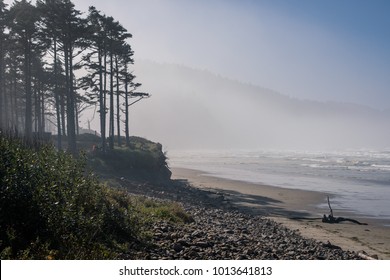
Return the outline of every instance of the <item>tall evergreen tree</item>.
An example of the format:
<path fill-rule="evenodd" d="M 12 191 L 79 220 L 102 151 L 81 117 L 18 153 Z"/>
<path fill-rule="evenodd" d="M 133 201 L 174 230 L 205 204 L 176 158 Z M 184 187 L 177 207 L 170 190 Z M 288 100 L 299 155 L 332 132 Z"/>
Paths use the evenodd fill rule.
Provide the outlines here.
<path fill-rule="evenodd" d="M 80 17 L 81 13 L 80 11 L 76 10 L 74 4 L 68 0 L 63 0 L 58 3 L 59 7 L 60 31 L 59 41 L 61 41 L 64 55 L 64 62 L 66 82 L 66 106 L 68 145 L 68 151 L 75 155 L 77 151 L 76 140 L 76 115 L 75 116 L 76 109 L 76 101 L 74 85 L 74 58 L 76 55 L 76 48 L 84 45 L 84 36 L 86 32 L 86 20 Z"/>
<path fill-rule="evenodd" d="M 6 128 L 5 116 L 6 112 L 6 108 L 4 100 L 5 100 L 5 64 L 6 48 L 5 44 L 6 44 L 7 37 L 5 33 L 6 25 L 6 12 L 7 14 L 6 6 L 3 0 L 0 0 L 0 130 Z"/>
<path fill-rule="evenodd" d="M 65 126 L 63 124 L 65 120 L 61 121 L 62 114 L 61 113 L 61 103 L 60 90 L 61 86 L 59 83 L 59 66 L 60 62 L 59 57 L 58 37 L 60 36 L 61 28 L 60 11 L 61 5 L 60 0 L 37 0 L 37 7 L 42 17 L 42 25 L 43 33 L 46 35 L 47 39 L 51 41 L 52 59 L 52 77 L 51 82 L 53 90 L 54 102 L 56 118 L 57 134 L 57 145 L 58 149 L 62 149 L 62 137 L 63 133 L 62 128 L 65 129 Z"/>
<path fill-rule="evenodd" d="M 19 41 L 10 34 L 7 38 L 7 48 L 5 61 L 6 69 L 4 80 L 5 85 L 4 104 L 4 118 L 5 128 L 9 130 L 24 132 L 25 116 L 22 112 L 25 112 L 25 100 L 23 76 L 23 50 Z"/>
<path fill-rule="evenodd" d="M 27 139 L 32 138 L 33 118 L 32 89 L 31 81 L 32 75 L 31 69 L 34 50 L 36 44 L 37 24 L 39 17 L 35 7 L 25 0 L 20 1 L 15 1 L 11 7 L 9 12 L 11 17 L 10 26 L 11 32 L 15 38 L 19 41 L 23 50 L 23 59 L 24 57 L 23 65 L 25 100 L 25 135 Z"/>
<path fill-rule="evenodd" d="M 121 73 L 122 79 L 124 83 L 124 89 L 125 109 L 124 107 L 125 118 L 124 122 L 125 124 L 125 130 L 126 146 L 130 146 L 129 119 L 129 109 L 130 105 L 129 102 L 131 92 L 142 84 L 134 84 L 133 81 L 135 77 L 129 70 L 130 69 L 130 65 L 134 63 L 132 56 L 134 54 L 129 44 L 124 44 L 122 52 L 122 57 L 121 55 L 123 65 L 123 69 Z"/>
<path fill-rule="evenodd" d="M 90 27 L 88 39 L 90 40 L 90 51 L 84 57 L 84 62 L 89 73 L 82 78 L 82 83 L 85 89 L 91 89 L 91 95 L 97 95 L 100 123 L 101 145 L 104 152 L 106 149 L 106 116 L 107 112 L 106 103 L 106 78 L 107 70 L 106 72 L 107 40 L 107 20 L 106 16 L 101 14 L 95 7 L 89 7 L 88 23 Z"/>
<path fill-rule="evenodd" d="M 105 20 L 105 25 L 107 32 L 107 39 L 106 43 L 107 47 L 107 51 L 109 58 L 110 67 L 108 72 L 110 79 L 109 104 L 110 102 L 109 111 L 109 145 L 110 149 L 114 148 L 115 121 L 114 116 L 115 105 L 114 104 L 114 79 L 116 71 L 114 66 L 115 62 L 115 57 L 120 51 L 122 46 L 128 38 L 133 36 L 117 21 L 116 21 L 111 17 L 106 17 Z"/>

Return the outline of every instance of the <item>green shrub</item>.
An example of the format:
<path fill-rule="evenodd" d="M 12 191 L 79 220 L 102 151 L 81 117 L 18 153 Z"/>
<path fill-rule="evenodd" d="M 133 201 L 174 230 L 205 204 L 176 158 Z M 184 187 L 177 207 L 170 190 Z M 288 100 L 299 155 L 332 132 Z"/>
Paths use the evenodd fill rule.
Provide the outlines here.
<path fill-rule="evenodd" d="M 170 202 L 155 200 L 148 198 L 142 197 L 138 197 L 133 204 L 137 205 L 137 208 L 144 217 L 144 220 L 147 221 L 148 219 L 155 220 L 155 219 L 160 220 L 165 220 L 170 222 L 179 223 L 190 223 L 194 221 L 192 217 L 185 212 L 183 208 L 180 204 L 174 202 Z"/>
<path fill-rule="evenodd" d="M 1 242 L 0 246 L 2 258 L 36 258 L 85 259 L 114 258 L 117 253 L 115 246 L 122 243 L 135 242 L 139 233 L 139 222 L 133 214 L 134 210 L 130 203 L 130 198 L 113 190 L 103 186 L 92 176 L 84 174 L 85 160 L 81 159 L 76 160 L 64 152 L 58 152 L 50 146 L 43 146 L 37 151 L 31 150 L 14 140 L 10 141 L 0 135 L 0 181 L 1 185 L 0 194 L 1 207 L 0 212 L 0 219 L 1 227 L 0 238 Z"/>
<path fill-rule="evenodd" d="M 191 222 L 192 218 L 187 214 L 179 204 L 157 201 L 145 198 L 131 196 L 125 191 L 103 185 L 85 171 L 85 157 L 81 153 L 78 160 L 64 152 L 58 152 L 52 147 L 38 144 L 30 148 L 15 139 L 6 138 L 0 135 L 0 259 L 117 259 L 124 255 L 130 256 L 134 248 L 142 249 L 147 239 L 151 223 L 161 219 L 177 223 Z M 146 152 L 121 149 L 116 149 L 111 160 L 101 160 L 102 164 L 113 163 L 118 156 L 121 161 L 130 163 L 135 159 L 128 155 Z M 148 156 L 142 155 L 138 165 L 146 166 L 150 164 Z"/>

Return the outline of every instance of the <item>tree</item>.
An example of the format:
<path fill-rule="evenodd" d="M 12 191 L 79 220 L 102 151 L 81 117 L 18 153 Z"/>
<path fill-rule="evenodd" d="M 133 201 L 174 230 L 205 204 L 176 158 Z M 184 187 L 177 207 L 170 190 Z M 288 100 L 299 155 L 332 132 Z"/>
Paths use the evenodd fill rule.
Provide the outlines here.
<path fill-rule="evenodd" d="M 110 69 L 109 73 L 110 79 L 110 104 L 109 127 L 109 145 L 110 149 L 114 149 L 114 87 L 114 78 L 115 72 L 120 70 L 114 68 L 114 61 L 115 55 L 119 55 L 123 45 L 127 39 L 133 37 L 119 22 L 115 21 L 112 17 L 107 17 L 108 36 L 108 49 L 110 60 Z M 120 115 L 117 115 L 117 118 L 120 118 Z"/>
<path fill-rule="evenodd" d="M 106 149 L 106 115 L 107 111 L 106 104 L 106 72 L 107 65 L 106 61 L 107 53 L 107 20 L 106 16 L 101 14 L 94 6 L 89 8 L 88 23 L 90 27 L 88 37 L 90 44 L 90 51 L 83 57 L 84 65 L 88 70 L 88 74 L 82 77 L 82 85 L 85 90 L 91 89 L 91 97 L 97 96 L 98 105 L 99 109 L 100 123 L 101 145 L 104 152 Z"/>
<path fill-rule="evenodd" d="M 6 5 L 5 5 L 3 0 L 0 0 L 0 130 L 6 128 L 6 108 L 4 100 L 5 100 L 5 54 L 6 48 L 5 43 L 6 45 L 7 36 L 5 32 L 6 26 L 6 18 L 7 14 Z"/>
<path fill-rule="evenodd" d="M 58 51 L 58 38 L 61 32 L 60 7 L 60 1 L 52 0 L 37 0 L 37 7 L 42 17 L 42 29 L 48 40 L 50 40 L 52 52 L 52 58 L 53 63 L 52 72 L 52 78 L 50 82 L 53 87 L 53 94 L 55 102 L 54 103 L 56 116 L 57 136 L 57 148 L 61 150 L 62 148 L 62 136 L 64 133 L 61 128 L 65 129 L 64 107 L 61 104 L 60 88 L 61 88 L 59 77 L 60 74 L 59 69 L 61 63 L 59 58 Z M 63 105 L 66 104 L 62 102 Z M 63 96 L 62 99 L 63 102 Z"/>
<path fill-rule="evenodd" d="M 32 64 L 32 72 L 33 92 L 34 106 L 35 110 L 34 117 L 34 122 L 35 126 L 34 130 L 42 139 L 45 128 L 45 106 L 44 102 L 46 93 L 48 86 L 48 74 L 44 68 L 43 60 L 38 57 L 34 57 Z"/>
<path fill-rule="evenodd" d="M 133 52 L 130 46 L 131 45 L 125 44 L 123 47 L 122 55 L 122 59 L 124 67 L 121 74 L 123 80 L 125 85 L 124 84 L 125 90 L 124 94 L 125 102 L 125 110 L 124 108 L 125 116 L 125 128 L 126 146 L 130 147 L 129 119 L 129 99 L 132 91 L 137 89 L 137 88 L 142 85 L 138 83 L 134 84 L 133 81 L 135 77 L 129 70 L 129 66 L 134 63 L 134 61 L 132 57 L 134 53 Z M 134 88 L 130 91 L 129 92 L 129 87 Z"/>
<path fill-rule="evenodd" d="M 24 119 L 25 115 L 20 113 L 25 111 L 23 74 L 21 70 L 23 67 L 23 51 L 20 45 L 20 42 L 10 34 L 7 38 L 6 45 L 6 52 L 5 63 L 6 69 L 4 77 L 4 100 L 3 98 L 4 106 L 4 129 L 23 132 L 25 123 Z"/>
<path fill-rule="evenodd" d="M 11 7 L 9 13 L 12 20 L 10 22 L 10 27 L 12 35 L 19 41 L 23 49 L 24 67 L 23 71 L 24 77 L 25 103 L 26 101 L 25 110 L 25 135 L 27 139 L 32 139 L 32 129 L 33 125 L 32 116 L 33 116 L 32 103 L 31 71 L 34 48 L 36 45 L 37 21 L 39 20 L 39 16 L 34 6 L 29 3 L 25 0 L 20 1 L 15 1 Z"/>
<path fill-rule="evenodd" d="M 15 1 L 8 11 L 3 0 L 0 0 L 0 129 L 12 129 L 20 131 L 29 139 L 34 133 L 43 134 L 48 117 L 55 116 L 56 121 L 49 121 L 57 126 L 58 141 L 57 146 L 62 149 L 62 136 L 67 135 L 68 149 L 72 154 L 76 154 L 76 133 L 78 133 L 78 119 L 87 107 L 93 105 L 99 108 L 102 149 L 106 148 L 106 136 L 109 136 L 109 146 L 113 149 L 115 129 L 118 137 L 118 145 L 121 145 L 121 129 L 123 114 L 125 114 L 125 130 L 128 146 L 129 140 L 129 107 L 138 100 L 129 105 L 130 98 L 137 97 L 145 98 L 147 94 L 134 96 L 134 91 L 140 84 L 133 84 L 134 75 L 128 70 L 133 61 L 133 52 L 126 40 L 133 36 L 114 18 L 103 15 L 95 7 L 90 7 L 87 19 L 82 18 L 81 14 L 70 0 L 36 0 L 36 7 L 26 0 Z M 81 67 L 89 73 L 78 80 L 78 71 Z M 109 132 L 106 133 L 107 118 L 109 122 Z"/>
<path fill-rule="evenodd" d="M 80 19 L 81 12 L 77 10 L 72 2 L 68 0 L 56 1 L 58 5 L 59 21 L 60 30 L 59 40 L 62 44 L 62 49 L 64 56 L 65 79 L 66 97 L 66 116 L 68 143 L 68 151 L 74 155 L 76 155 L 77 150 L 76 141 L 76 116 L 76 100 L 74 86 L 74 58 L 82 51 L 85 46 L 84 36 L 86 33 L 86 20 L 81 18 Z M 75 48 L 81 48 L 77 53 Z"/>

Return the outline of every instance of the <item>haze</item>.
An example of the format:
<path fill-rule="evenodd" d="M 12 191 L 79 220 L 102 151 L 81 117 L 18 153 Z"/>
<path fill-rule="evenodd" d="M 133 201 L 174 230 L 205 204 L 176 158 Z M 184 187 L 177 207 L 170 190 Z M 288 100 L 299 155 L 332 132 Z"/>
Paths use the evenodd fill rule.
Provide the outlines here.
<path fill-rule="evenodd" d="M 242 0 L 191 0 L 110 0 L 74 0 L 77 9 L 86 12 L 91 5 L 119 21 L 134 35 L 130 42 L 135 52 L 134 74 L 143 86 L 140 90 L 151 92 L 152 98 L 139 103 L 132 108 L 131 133 L 160 142 L 169 149 L 186 148 L 262 148 L 340 148 L 389 147 L 390 71 L 390 1 L 369 1 L 351 0 L 301 1 L 266 0 L 262 1 Z M 90 115 L 84 115 L 81 125 L 85 127 Z M 92 127 L 98 131 L 97 121 L 93 120 Z M 183 75 L 183 71 L 198 78 Z M 190 72 L 189 68 L 203 71 Z M 164 73 L 170 66 L 172 71 Z"/>
<path fill-rule="evenodd" d="M 214 0 L 210 1 L 178 0 L 114 0 L 110 1 L 96 0 L 77 0 L 73 2 L 83 11 L 87 11 L 87 6 L 92 5 L 119 20 L 133 35 L 131 43 L 135 51 L 135 62 L 139 59 L 147 59 L 159 62 L 175 63 L 206 70 L 237 80 L 272 89 L 283 94 L 302 99 L 350 102 L 363 104 L 382 109 L 390 109 L 390 81 L 389 77 L 390 67 L 390 2 L 381 0 L 370 1 L 352 0 L 308 1 L 304 0 L 292 1 Z"/>
<path fill-rule="evenodd" d="M 211 73 L 173 64 L 160 64 L 148 61 L 140 60 L 136 67 L 137 73 L 144 78 L 145 84 L 143 88 L 155 95 L 133 107 L 131 115 L 131 126 L 133 133 L 151 138 L 162 143 L 168 151 L 177 149 L 216 150 L 236 149 L 331 150 L 360 149 L 384 149 L 389 147 L 390 133 L 388 126 L 390 122 L 390 112 L 383 112 L 366 106 L 333 102 L 305 101 L 289 97 L 264 88 L 227 79 Z"/>
<path fill-rule="evenodd" d="M 296 107 L 283 98 L 282 105 L 267 95 L 257 96 L 262 90 L 255 90 L 231 84 L 225 79 L 216 80 L 204 73 L 193 73 L 173 66 L 148 64 L 143 60 L 182 65 L 202 70 L 238 81 L 270 89 L 293 99 L 355 103 L 381 110 L 390 108 L 390 61 L 389 2 L 383 1 L 198 1 L 117 1 L 75 1 L 76 5 L 85 10 L 91 4 L 122 22 L 133 35 L 132 43 L 135 53 L 134 73 L 143 85 L 142 89 L 151 93 L 153 97 L 133 107 L 131 127 L 134 133 L 161 142 L 167 149 L 268 148 L 299 149 L 331 149 L 387 147 L 390 139 L 388 131 L 388 116 L 368 116 L 358 109 L 351 115 L 341 109 L 335 112 L 334 108 L 318 106 L 310 103 Z M 313 116 L 311 111 L 321 110 Z"/>

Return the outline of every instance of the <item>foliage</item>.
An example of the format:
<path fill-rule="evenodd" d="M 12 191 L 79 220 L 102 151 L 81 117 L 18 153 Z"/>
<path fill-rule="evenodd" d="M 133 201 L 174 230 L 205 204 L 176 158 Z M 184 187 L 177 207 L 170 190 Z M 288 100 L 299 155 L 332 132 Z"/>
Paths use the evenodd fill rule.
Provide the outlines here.
<path fill-rule="evenodd" d="M 191 222 L 191 217 L 186 214 L 180 205 L 173 203 L 161 202 L 139 197 L 130 196 L 127 192 L 100 184 L 93 176 L 84 173 L 85 159 L 81 154 L 80 159 L 76 160 L 64 152 L 58 152 L 50 146 L 43 146 L 32 149 L 27 147 L 14 139 L 10 140 L 0 135 L 0 206 L 0 253 L 1 259 L 116 259 L 122 254 L 131 255 L 131 250 L 146 246 L 148 228 L 153 221 L 162 219 L 172 222 Z"/>
<path fill-rule="evenodd" d="M 193 218 L 188 214 L 184 211 L 180 204 L 176 203 L 165 202 L 156 200 L 149 199 L 144 197 L 138 197 L 135 203 L 142 213 L 146 220 L 151 219 L 155 219 L 164 220 L 176 223 L 189 223 L 193 222 Z"/>
<path fill-rule="evenodd" d="M 67 149 L 73 154 L 77 154 L 76 136 L 79 132 L 78 124 L 84 110 L 94 105 L 100 117 L 100 133 L 101 146 L 106 150 L 106 131 L 107 117 L 110 125 L 108 136 L 110 148 L 114 148 L 115 128 L 118 136 L 118 144 L 121 145 L 121 125 L 123 120 L 127 144 L 129 140 L 129 107 L 142 99 L 135 91 L 142 84 L 133 82 L 135 77 L 131 68 L 134 53 L 128 41 L 132 36 L 120 22 L 90 6 L 88 14 L 82 14 L 71 0 L 54 1 L 50 0 L 24 1 L 14 1 L 10 6 L 0 0 L 0 130 L 16 130 L 30 139 L 37 133 L 43 136 L 48 122 L 56 123 L 57 145 L 60 150 L 63 146 L 62 137 L 66 138 Z M 131 103 L 130 98 L 141 98 Z M 116 100 L 114 105 L 114 95 Z"/>
<path fill-rule="evenodd" d="M 140 137 L 130 137 L 130 147 L 115 147 L 115 149 L 104 152 L 98 149 L 95 152 L 88 155 L 90 167 L 95 171 L 99 173 L 112 173 L 134 179 L 161 180 L 169 180 L 171 173 L 168 168 L 166 156 L 162 150 L 161 144 L 152 142 Z"/>

